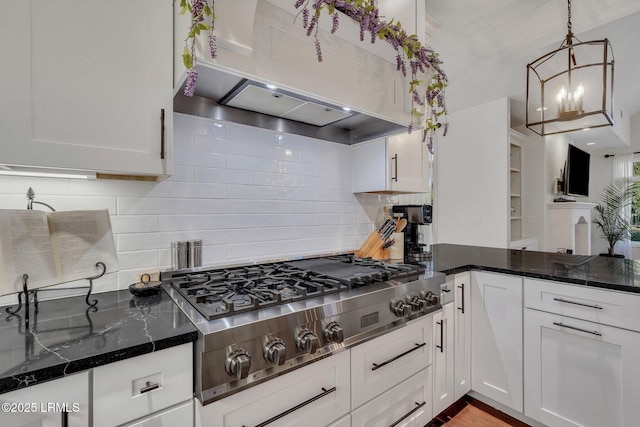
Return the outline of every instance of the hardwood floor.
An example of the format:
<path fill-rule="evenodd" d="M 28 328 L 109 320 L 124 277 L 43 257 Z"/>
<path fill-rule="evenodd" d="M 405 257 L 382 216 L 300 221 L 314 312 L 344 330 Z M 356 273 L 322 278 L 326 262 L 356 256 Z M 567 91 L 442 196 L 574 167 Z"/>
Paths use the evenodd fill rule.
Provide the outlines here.
<path fill-rule="evenodd" d="M 528 425 L 505 414 L 486 404 L 468 396 L 465 396 L 434 419 L 425 427 L 525 427 L 529 427 Z"/>

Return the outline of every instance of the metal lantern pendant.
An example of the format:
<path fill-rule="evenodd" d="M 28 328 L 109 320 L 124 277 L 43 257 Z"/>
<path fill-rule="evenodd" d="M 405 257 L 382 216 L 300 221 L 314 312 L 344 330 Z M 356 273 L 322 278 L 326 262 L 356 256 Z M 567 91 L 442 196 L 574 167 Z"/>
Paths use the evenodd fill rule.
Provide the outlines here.
<path fill-rule="evenodd" d="M 612 117 L 613 104 L 614 66 L 612 47 L 608 39 L 594 41 L 582 42 L 573 35 L 571 21 L 571 1 L 568 0 L 568 32 L 559 49 L 549 52 L 527 65 L 527 83 L 526 126 L 541 136 L 549 135 L 605 126 L 611 126 L 615 123 Z"/>

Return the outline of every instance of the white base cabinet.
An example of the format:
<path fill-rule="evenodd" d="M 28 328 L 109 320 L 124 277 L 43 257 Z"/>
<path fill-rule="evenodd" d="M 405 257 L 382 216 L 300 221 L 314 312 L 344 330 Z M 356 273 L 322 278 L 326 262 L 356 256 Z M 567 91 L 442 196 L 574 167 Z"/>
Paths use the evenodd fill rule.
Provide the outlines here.
<path fill-rule="evenodd" d="M 67 405 L 68 409 L 68 427 L 87 427 L 89 423 L 89 373 L 87 371 L 0 395 L 0 401 L 3 405 L 0 414 L 0 426 L 23 427 L 55 427 L 64 426 L 62 419 L 63 415 L 60 410 L 60 406 Z M 7 409 L 4 404 L 8 404 Z"/>
<path fill-rule="evenodd" d="M 525 415 L 552 427 L 636 427 L 640 419 L 640 406 L 637 401 L 640 395 L 640 334 L 635 332 L 526 308 L 525 313 L 525 392 Z"/>
<path fill-rule="evenodd" d="M 424 316 L 409 323 L 405 326 L 385 335 L 351 348 L 351 394 L 352 407 L 356 408 L 385 391 L 416 374 L 431 364 L 432 346 L 432 316 Z"/>
<path fill-rule="evenodd" d="M 454 293 L 454 343 L 453 347 L 454 355 L 454 400 L 455 402 L 471 390 L 471 276 L 469 272 L 456 274 L 449 287 Z"/>
<path fill-rule="evenodd" d="M 191 400 L 166 410 L 155 413 L 151 415 L 122 426 L 123 427 L 174 427 L 176 426 L 189 427 L 194 425 L 193 406 L 193 398 Z"/>
<path fill-rule="evenodd" d="M 450 303 L 443 306 L 443 310 L 433 316 L 433 340 L 434 344 L 433 373 L 434 378 L 433 385 L 433 416 L 438 414 L 454 403 L 454 345 L 454 304 Z"/>
<path fill-rule="evenodd" d="M 472 307 L 472 365 L 471 370 L 472 378 L 471 385 L 473 390 L 519 412 L 523 411 L 523 327 L 522 277 L 474 271 L 472 275 L 471 303 Z"/>
<path fill-rule="evenodd" d="M 397 426 L 401 427 L 416 426 L 424 426 L 431 420 L 433 415 L 431 402 L 432 398 L 431 384 L 432 366 L 420 372 L 360 407 L 352 412 L 352 425 L 360 427 L 380 427 Z"/>
<path fill-rule="evenodd" d="M 324 427 L 348 414 L 350 409 L 350 384 L 349 380 L 350 358 L 350 351 L 347 350 L 274 379 L 204 406 L 196 401 L 196 427 L 225 427 L 252 426 L 269 421 L 269 427 L 293 426 L 308 427 Z"/>
<path fill-rule="evenodd" d="M 107 427 L 124 424 L 167 408 L 193 399 L 193 381 L 192 344 L 188 343 L 98 367 L 93 370 L 93 427 Z"/>

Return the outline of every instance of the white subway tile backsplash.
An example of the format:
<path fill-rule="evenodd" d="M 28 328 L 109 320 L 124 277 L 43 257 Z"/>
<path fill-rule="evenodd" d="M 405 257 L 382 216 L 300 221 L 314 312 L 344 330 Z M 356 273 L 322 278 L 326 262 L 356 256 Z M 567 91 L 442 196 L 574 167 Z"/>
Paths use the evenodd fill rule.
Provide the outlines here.
<path fill-rule="evenodd" d="M 373 224 L 382 217 L 382 205 L 398 203 L 398 196 L 362 194 L 354 195 L 351 191 L 351 148 L 345 145 L 181 114 L 174 114 L 174 175 L 161 182 L 106 180 L 79 181 L 66 179 L 0 177 L 0 207 L 24 209 L 26 205 L 26 190 L 32 185 L 37 199 L 50 204 L 59 210 L 94 209 L 109 209 L 120 266 L 120 272 L 108 274 L 100 280 L 96 291 L 127 289 L 130 284 L 139 281 L 141 273 L 153 273 L 170 268 L 170 242 L 178 240 L 203 239 L 202 265 L 214 266 L 331 253 L 357 249 L 373 229 Z"/>
<path fill-rule="evenodd" d="M 252 180 L 252 176 L 251 172 L 242 170 L 216 169 L 204 168 L 196 168 L 194 172 L 194 178 L 196 182 L 205 182 L 225 184 L 251 184 Z"/>
<path fill-rule="evenodd" d="M 259 186 L 237 185 L 226 185 L 226 197 L 234 199 L 253 199 L 260 200 L 277 199 L 279 196 L 279 187 Z"/>

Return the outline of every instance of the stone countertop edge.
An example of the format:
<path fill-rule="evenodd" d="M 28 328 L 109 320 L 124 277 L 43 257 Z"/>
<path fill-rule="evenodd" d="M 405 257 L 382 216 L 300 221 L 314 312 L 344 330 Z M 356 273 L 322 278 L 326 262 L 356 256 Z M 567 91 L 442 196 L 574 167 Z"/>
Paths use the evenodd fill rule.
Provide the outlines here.
<path fill-rule="evenodd" d="M 551 281 L 602 289 L 640 294 L 640 261 L 597 256 L 575 255 L 545 252 L 447 244 L 434 244 L 433 247 L 432 270 L 449 275 L 471 271 L 483 271 L 514 275 L 527 278 Z"/>
<path fill-rule="evenodd" d="M 197 329 L 166 294 L 143 298 L 134 297 L 127 291 L 114 291 L 91 295 L 99 300 L 96 311 L 85 305 L 84 296 L 64 298 L 56 300 L 40 301 L 38 315 L 30 311 L 30 325 L 27 330 L 24 320 L 24 307 L 21 312 L 22 316 L 9 316 L 4 307 L 0 308 L 4 322 L 0 322 L 0 402 L 1 394 L 57 379 L 104 365 L 180 345 L 195 342 L 198 338 Z"/>

